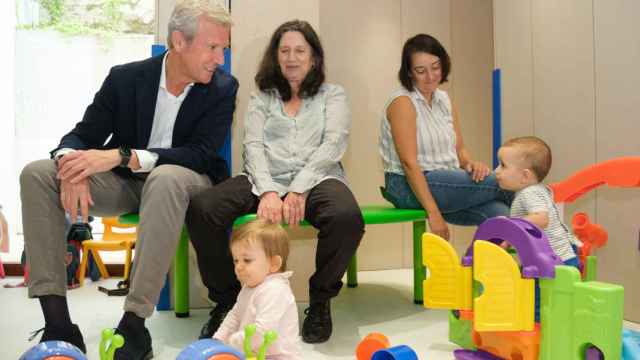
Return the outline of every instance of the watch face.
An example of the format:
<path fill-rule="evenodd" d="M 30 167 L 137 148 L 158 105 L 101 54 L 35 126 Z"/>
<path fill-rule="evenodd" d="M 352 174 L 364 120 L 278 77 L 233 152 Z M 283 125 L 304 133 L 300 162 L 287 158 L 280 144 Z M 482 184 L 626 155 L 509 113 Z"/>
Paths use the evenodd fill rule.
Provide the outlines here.
<path fill-rule="evenodd" d="M 119 149 L 119 153 L 121 156 L 121 162 L 120 166 L 123 167 L 127 167 L 131 157 L 131 148 L 121 147 Z"/>

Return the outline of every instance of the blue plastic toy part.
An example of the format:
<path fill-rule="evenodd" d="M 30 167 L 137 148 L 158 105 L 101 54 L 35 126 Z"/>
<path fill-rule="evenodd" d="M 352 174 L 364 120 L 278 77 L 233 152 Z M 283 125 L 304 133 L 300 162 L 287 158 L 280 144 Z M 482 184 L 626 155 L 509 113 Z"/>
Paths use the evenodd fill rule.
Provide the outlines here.
<path fill-rule="evenodd" d="M 45 341 L 34 346 L 21 356 L 19 360 L 44 360 L 50 357 L 56 356 L 61 357 L 67 357 L 73 360 L 87 360 L 87 359 L 80 349 L 69 343 L 61 341 Z"/>
<path fill-rule="evenodd" d="M 410 347 L 403 345 L 393 347 L 376 351 L 372 356 L 371 360 L 418 360 L 417 355 Z"/>
<path fill-rule="evenodd" d="M 624 329 L 623 332 L 623 339 L 622 360 L 636 360 L 640 359 L 640 333 L 632 330 Z"/>
<path fill-rule="evenodd" d="M 217 340 L 211 339 L 202 339 L 191 344 L 186 348 L 177 356 L 176 360 L 206 360 L 215 355 L 227 354 L 236 356 L 238 360 L 245 360 L 245 357 L 238 351 Z"/>

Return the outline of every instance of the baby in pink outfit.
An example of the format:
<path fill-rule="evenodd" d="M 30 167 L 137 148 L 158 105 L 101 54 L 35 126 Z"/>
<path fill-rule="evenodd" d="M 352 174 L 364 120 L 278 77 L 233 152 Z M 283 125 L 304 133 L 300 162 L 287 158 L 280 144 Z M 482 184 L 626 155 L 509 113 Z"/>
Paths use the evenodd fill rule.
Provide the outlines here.
<path fill-rule="evenodd" d="M 257 219 L 244 225 L 234 231 L 230 244 L 236 275 L 242 286 L 235 305 L 226 317 L 213 337 L 243 352 L 244 329 L 247 324 L 256 324 L 257 331 L 252 340 L 252 349 L 257 353 L 266 331 L 273 330 L 278 334 L 277 340 L 267 349 L 267 359 L 300 359 L 300 344 L 297 306 L 289 282 L 292 271 L 285 271 L 289 248 L 289 241 L 287 233 L 280 225 Z"/>

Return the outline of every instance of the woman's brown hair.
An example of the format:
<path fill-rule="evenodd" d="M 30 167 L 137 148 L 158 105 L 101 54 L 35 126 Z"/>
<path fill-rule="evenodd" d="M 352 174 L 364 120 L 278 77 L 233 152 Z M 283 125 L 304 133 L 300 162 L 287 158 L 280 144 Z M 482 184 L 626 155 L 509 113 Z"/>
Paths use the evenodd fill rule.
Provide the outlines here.
<path fill-rule="evenodd" d="M 319 37 L 308 22 L 301 20 L 293 20 L 280 25 L 274 32 L 268 45 L 265 51 L 255 78 L 256 84 L 261 91 L 266 92 L 276 90 L 280 95 L 283 101 L 289 101 L 292 96 L 290 84 L 284 77 L 281 71 L 278 61 L 278 51 L 281 38 L 286 32 L 295 31 L 301 33 L 311 48 L 313 60 L 312 66 L 302 83 L 298 94 L 301 98 L 312 97 L 316 95 L 325 80 L 324 57 L 324 52 Z"/>

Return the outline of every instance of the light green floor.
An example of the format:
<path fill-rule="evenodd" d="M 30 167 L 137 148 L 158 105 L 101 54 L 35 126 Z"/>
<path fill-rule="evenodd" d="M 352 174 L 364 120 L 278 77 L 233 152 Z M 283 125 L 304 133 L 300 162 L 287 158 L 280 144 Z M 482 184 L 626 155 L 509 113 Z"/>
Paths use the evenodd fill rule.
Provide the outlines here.
<path fill-rule="evenodd" d="M 360 286 L 355 289 L 345 288 L 332 303 L 334 332 L 330 341 L 321 345 L 303 344 L 304 359 L 354 359 L 354 350 L 359 340 L 370 332 L 382 332 L 390 338 L 392 345 L 410 345 L 423 360 L 453 359 L 452 351 L 458 347 L 447 341 L 447 315 L 445 311 L 427 310 L 412 303 L 411 270 L 389 270 L 385 271 L 359 272 Z M 37 300 L 27 300 L 25 289 L 7 289 L 0 287 L 0 359 L 15 359 L 35 342 L 27 343 L 30 332 L 40 328 L 44 324 Z M 88 281 L 85 287 L 68 292 L 72 319 L 78 324 L 83 332 L 89 353 L 89 359 L 97 359 L 100 329 L 116 326 L 120 318 L 123 298 L 106 296 L 96 290 L 97 285 Z M 196 339 L 201 325 L 207 320 L 208 310 L 192 310 L 190 319 L 178 319 L 170 312 L 157 312 L 146 322 L 152 334 L 155 359 L 175 359 L 180 350 Z M 20 282 L 19 278 L 0 279 L 0 284 Z M 116 280 L 106 280 L 98 283 L 112 288 Z M 300 320 L 306 304 L 299 303 Z M 624 326 L 640 329 L 638 325 L 628 323 Z"/>

